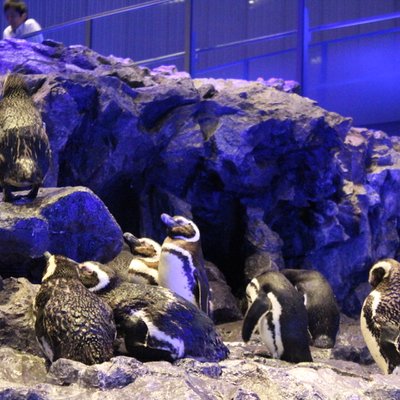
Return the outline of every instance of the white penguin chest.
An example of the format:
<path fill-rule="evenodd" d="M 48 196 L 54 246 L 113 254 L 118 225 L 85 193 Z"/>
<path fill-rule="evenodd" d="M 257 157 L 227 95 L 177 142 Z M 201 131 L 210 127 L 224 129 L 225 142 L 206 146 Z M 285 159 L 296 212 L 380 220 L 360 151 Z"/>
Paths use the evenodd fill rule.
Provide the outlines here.
<path fill-rule="evenodd" d="M 260 335 L 263 341 L 268 349 L 271 353 L 274 358 L 280 358 L 284 351 L 284 348 L 282 340 L 281 333 L 280 317 L 282 313 L 282 307 L 274 294 L 270 292 L 267 295 L 272 304 L 271 310 L 265 313 L 259 320 L 258 326 Z"/>
<path fill-rule="evenodd" d="M 187 251 L 179 247 L 170 244 L 166 246 L 163 246 L 160 257 L 158 275 L 159 285 L 168 288 L 194 304 L 196 304 L 196 300 L 194 292 L 194 289 L 196 285 L 194 274 L 196 268 L 193 265 L 192 255 Z"/>

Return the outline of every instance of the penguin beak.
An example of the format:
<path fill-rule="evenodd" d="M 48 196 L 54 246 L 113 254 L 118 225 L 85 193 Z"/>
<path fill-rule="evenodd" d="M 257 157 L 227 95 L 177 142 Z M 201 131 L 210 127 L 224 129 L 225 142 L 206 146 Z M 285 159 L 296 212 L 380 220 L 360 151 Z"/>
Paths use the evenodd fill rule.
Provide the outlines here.
<path fill-rule="evenodd" d="M 139 246 L 141 243 L 139 239 L 131 233 L 130 232 L 126 232 L 123 234 L 124 242 L 133 247 Z"/>
<path fill-rule="evenodd" d="M 164 213 L 162 214 L 161 215 L 161 219 L 164 224 L 168 227 L 170 228 L 175 226 L 177 225 L 176 221 L 172 217 L 165 213 Z"/>

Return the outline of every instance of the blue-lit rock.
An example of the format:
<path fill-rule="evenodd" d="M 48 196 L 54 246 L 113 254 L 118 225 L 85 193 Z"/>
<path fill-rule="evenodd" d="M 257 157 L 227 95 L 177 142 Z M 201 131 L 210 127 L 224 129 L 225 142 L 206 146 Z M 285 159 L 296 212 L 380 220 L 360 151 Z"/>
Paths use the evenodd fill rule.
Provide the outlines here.
<path fill-rule="evenodd" d="M 103 200 L 124 231 L 130 231 L 139 236 L 149 236 L 161 242 L 165 234 L 160 227 L 159 214 L 180 208 L 184 203 L 201 230 L 205 258 L 216 264 L 236 293 L 242 293 L 249 271 L 261 271 L 272 260 L 271 267 L 296 267 L 316 269 L 322 272 L 330 282 L 344 311 L 357 314 L 360 307 L 357 287 L 366 281 L 369 268 L 379 258 L 397 256 L 399 245 L 400 178 L 399 141 L 380 132 L 354 128 L 350 119 L 322 109 L 313 101 L 296 94 L 297 85 L 277 79 L 254 82 L 216 79 L 192 79 L 186 74 L 167 67 L 151 70 L 137 67 L 132 60 L 102 56 L 82 46 L 67 47 L 50 41 L 41 45 L 9 40 L 0 42 L 0 72 L 5 73 L 8 69 L 25 73 L 47 126 L 55 163 L 46 182 L 51 186 L 87 186 Z"/>
<path fill-rule="evenodd" d="M 97 260 L 108 261 L 119 252 L 122 246 L 122 232 L 118 225 L 101 200 L 87 188 L 79 187 L 72 188 L 42 188 L 34 201 L 23 200 L 13 203 L 6 203 L 0 200 L 0 255 L 1 275 L 24 276 L 30 276 L 30 269 L 34 267 L 34 259 L 39 259 L 45 251 L 58 254 L 62 254 L 78 261 L 93 259 Z"/>

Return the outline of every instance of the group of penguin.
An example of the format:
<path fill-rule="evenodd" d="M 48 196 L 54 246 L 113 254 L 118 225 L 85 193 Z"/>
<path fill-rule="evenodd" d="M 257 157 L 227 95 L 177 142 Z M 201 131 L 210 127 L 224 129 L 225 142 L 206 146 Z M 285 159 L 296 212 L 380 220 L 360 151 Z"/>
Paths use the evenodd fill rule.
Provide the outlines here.
<path fill-rule="evenodd" d="M 61 357 L 69 358 L 89 364 L 107 361 L 113 354 L 114 344 L 119 346 L 117 350 L 124 352 L 142 361 L 161 360 L 173 361 L 180 358 L 189 357 L 202 361 L 221 361 L 230 353 L 218 333 L 210 316 L 210 292 L 202 255 L 199 230 L 192 221 L 180 216 L 172 217 L 163 213 L 161 219 L 167 229 L 167 236 L 162 246 L 149 238 L 138 239 L 128 232 L 124 235 L 125 247 L 117 257 L 107 264 L 90 261 L 79 263 L 60 255 L 47 255 L 47 263 L 40 289 L 35 300 L 34 308 L 36 337 L 44 353 L 51 362 Z M 105 348 L 104 352 L 99 352 L 99 348 Z"/>
<path fill-rule="evenodd" d="M 219 336 L 211 319 L 210 291 L 202 255 L 199 230 L 193 222 L 181 216 L 173 217 L 163 213 L 161 219 L 167 228 L 168 234 L 162 246 L 150 239 L 138 239 L 128 232 L 124 236 L 126 247 L 119 256 L 107 265 L 89 261 L 80 264 L 63 256 L 47 254 L 47 263 L 40 290 L 35 300 L 35 330 L 39 344 L 50 361 L 63 357 L 90 364 L 103 362 L 113 356 L 116 336 L 122 338 L 125 351 L 141 360 L 163 359 L 174 360 L 185 356 L 210 361 L 217 361 L 227 357 L 229 352 Z M 257 330 L 272 356 L 291 362 L 312 361 L 309 345 L 327 348 L 334 346 L 339 326 L 339 311 L 333 292 L 324 277 L 315 271 L 285 269 L 280 272 L 268 272 L 253 279 L 245 288 L 248 307 L 242 326 L 242 339 L 247 342 Z M 5 202 L 15 202 L 24 196 L 13 194 L 13 189 L 30 189 L 26 197 L 30 200 L 35 199 L 51 164 L 51 151 L 44 123 L 31 97 L 24 79 L 18 74 L 8 74 L 3 84 L 3 91 L 0 103 L 0 182 Z M 393 373 L 400 363 L 400 264 L 391 258 L 377 262 L 370 270 L 369 281 L 373 289 L 363 304 L 360 321 L 362 334 L 373 357 L 384 373 Z"/>
<path fill-rule="evenodd" d="M 45 354 L 51 362 L 61 357 L 69 358 L 89 364 L 105 361 L 112 356 L 116 334 L 123 342 L 118 349 L 142 361 L 157 360 L 171 361 L 184 357 L 191 357 L 204 361 L 218 361 L 227 357 L 229 352 L 216 330 L 212 320 L 210 291 L 202 253 L 199 229 L 193 221 L 182 216 L 173 217 L 162 213 L 161 220 L 167 229 L 167 236 L 162 245 L 149 238 L 138 239 L 131 233 L 124 233 L 125 247 L 117 257 L 107 264 L 90 261 L 79 263 L 59 255 L 47 255 L 47 264 L 35 302 L 34 309 L 36 317 L 35 327 L 37 339 Z M 283 273 L 269 272 L 253 279 L 247 287 L 246 295 L 249 305 L 243 322 L 242 331 L 243 340 L 248 341 L 256 328 L 272 357 L 291 362 L 312 361 L 309 345 L 311 332 L 313 344 L 322 347 L 330 347 L 334 345 L 339 325 L 339 311 L 332 291 L 327 281 L 317 271 L 293 270 L 284 270 Z"/>

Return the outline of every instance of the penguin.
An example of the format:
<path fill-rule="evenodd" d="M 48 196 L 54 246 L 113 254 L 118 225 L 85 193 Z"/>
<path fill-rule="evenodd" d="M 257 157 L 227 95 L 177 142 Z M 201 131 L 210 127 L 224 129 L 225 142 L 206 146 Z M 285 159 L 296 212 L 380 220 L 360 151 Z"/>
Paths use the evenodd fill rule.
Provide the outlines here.
<path fill-rule="evenodd" d="M 136 238 L 131 232 L 125 232 L 123 236 L 125 241 L 129 246 L 132 257 L 128 267 L 128 272 L 129 280 L 133 282 L 154 285 L 158 285 L 158 268 L 161 251 L 161 246 L 155 240 L 148 238 Z"/>
<path fill-rule="evenodd" d="M 11 202 L 23 196 L 15 196 L 12 192 L 13 188 L 29 188 L 30 190 L 26 197 L 30 199 L 35 199 L 42 184 L 50 164 L 51 152 L 46 130 L 40 114 L 33 102 L 26 83 L 20 74 L 8 74 L 5 80 L 3 88 L 3 97 L 0 103 L 0 184 L 3 190 L 3 198 L 5 202 Z"/>
<path fill-rule="evenodd" d="M 246 289 L 246 295 L 249 305 L 243 321 L 242 330 L 242 337 L 245 343 L 249 341 L 254 331 L 258 328 L 262 340 L 267 347 L 273 358 L 277 358 L 294 363 L 312 361 L 309 344 L 307 313 L 301 294 L 297 291 L 285 276 L 278 272 L 270 271 L 252 279 Z"/>
<path fill-rule="evenodd" d="M 317 271 L 300 269 L 284 269 L 280 271 L 303 296 L 308 316 L 308 327 L 312 340 L 312 345 L 321 348 L 333 348 L 335 344 L 340 322 L 340 311 L 333 291 L 329 283 L 322 274 Z"/>
<path fill-rule="evenodd" d="M 105 302 L 86 288 L 79 279 L 78 263 L 64 256 L 47 254 L 47 264 L 42 279 L 42 283 L 34 302 L 35 326 L 35 332 L 37 340 L 44 354 L 51 363 L 60 358 L 65 358 L 81 362 L 88 365 L 101 363 L 109 360 L 113 355 L 113 347 L 116 336 L 116 328 L 112 310 Z"/>
<path fill-rule="evenodd" d="M 400 366 L 400 263 L 393 259 L 384 259 L 374 264 L 370 270 L 368 280 L 373 289 L 364 301 L 361 312 L 360 325 L 363 337 L 370 352 L 375 361 L 384 374 L 390 374 L 394 372 L 396 368 Z"/>
<path fill-rule="evenodd" d="M 214 325 L 210 318 L 193 304 L 166 288 L 158 286 L 136 284 L 122 280 L 114 270 L 107 266 L 93 261 L 88 261 L 80 264 L 80 279 L 87 288 L 109 304 L 113 310 L 119 336 L 124 339 L 125 347 L 129 355 L 143 361 L 165 360 L 171 362 L 181 358 L 188 357 L 201 361 L 216 362 L 228 357 L 229 352 L 216 330 Z"/>
<path fill-rule="evenodd" d="M 167 229 L 167 236 L 162 245 L 158 269 L 158 277 L 159 285 L 170 289 L 197 306 L 208 315 L 211 316 L 210 303 L 210 291 L 209 284 L 205 267 L 200 239 L 200 231 L 194 222 L 182 216 L 176 216 L 172 217 L 167 214 L 163 213 L 161 219 Z"/>

